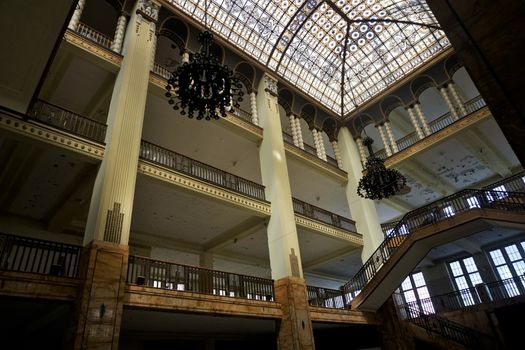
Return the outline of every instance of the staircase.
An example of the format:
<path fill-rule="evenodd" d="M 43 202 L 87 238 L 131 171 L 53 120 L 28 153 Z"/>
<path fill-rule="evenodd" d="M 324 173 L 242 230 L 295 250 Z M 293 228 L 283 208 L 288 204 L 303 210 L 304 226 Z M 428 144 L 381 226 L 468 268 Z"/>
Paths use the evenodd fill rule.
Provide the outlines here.
<path fill-rule="evenodd" d="M 406 277 L 427 254 L 429 250 L 435 247 L 487 229 L 495 225 L 520 224 L 525 224 L 525 183 L 523 179 L 525 172 L 516 175 L 480 190 L 467 189 L 434 202 L 406 214 L 390 231 L 383 242 L 351 280 L 342 287 L 345 293 L 361 292 L 352 302 L 352 308 L 371 311 L 377 310 L 395 290 Z"/>

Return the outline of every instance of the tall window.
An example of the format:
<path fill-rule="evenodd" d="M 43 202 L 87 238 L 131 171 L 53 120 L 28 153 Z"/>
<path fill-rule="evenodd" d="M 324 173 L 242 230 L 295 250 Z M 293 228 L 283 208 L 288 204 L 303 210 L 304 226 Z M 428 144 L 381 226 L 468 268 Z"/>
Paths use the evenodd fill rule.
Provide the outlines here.
<path fill-rule="evenodd" d="M 522 294 L 525 294 L 525 264 L 524 260 L 525 254 L 525 242 L 512 244 L 499 249 L 491 250 L 490 255 L 492 261 L 501 280 L 505 280 L 504 282 L 505 290 L 510 297 Z"/>
<path fill-rule="evenodd" d="M 419 310 L 425 314 L 430 314 L 435 313 L 435 310 L 431 300 L 425 280 L 422 272 L 417 272 L 407 277 L 403 282 L 400 287 L 405 304 L 407 304 L 408 308 L 407 312 L 416 317 Z"/>
<path fill-rule="evenodd" d="M 491 189 L 492 193 L 488 192 L 487 192 L 486 196 L 489 201 L 490 202 L 494 200 L 500 199 L 504 198 L 508 196 L 507 190 L 504 185 L 500 185 Z"/>
<path fill-rule="evenodd" d="M 476 284 L 483 283 L 482 279 L 478 271 L 477 265 L 472 257 L 457 260 L 449 263 L 449 268 L 454 281 L 456 290 L 460 293 L 461 301 L 464 306 L 472 305 L 479 302 L 477 294 L 473 292 L 473 288 Z"/>

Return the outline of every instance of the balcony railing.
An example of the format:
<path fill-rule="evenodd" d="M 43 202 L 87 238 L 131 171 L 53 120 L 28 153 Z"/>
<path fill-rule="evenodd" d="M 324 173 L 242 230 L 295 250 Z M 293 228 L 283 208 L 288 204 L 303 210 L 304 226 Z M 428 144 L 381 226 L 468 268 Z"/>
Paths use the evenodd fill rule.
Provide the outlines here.
<path fill-rule="evenodd" d="M 320 208 L 302 201 L 292 197 L 293 203 L 294 212 L 305 216 L 325 223 L 351 232 L 356 232 L 355 222 L 353 220 L 343 217 L 339 215 Z"/>
<path fill-rule="evenodd" d="M 344 294 L 341 290 L 333 289 L 311 286 L 307 286 L 307 294 L 309 305 L 317 307 L 330 308 L 343 309 L 347 307 L 350 298 Z"/>
<path fill-rule="evenodd" d="M 486 190 L 500 191 L 499 190 L 514 192 L 525 192 L 525 170 L 516 174 L 496 182 L 482 188 Z M 390 222 L 381 224 L 382 231 L 385 237 L 388 236 L 399 222 L 399 221 Z"/>
<path fill-rule="evenodd" d="M 90 119 L 47 102 L 39 100 L 32 106 L 28 114 L 28 117 L 53 127 L 73 133 L 77 135 L 97 142 L 104 143 L 106 131 L 106 125 L 97 121 Z"/>
<path fill-rule="evenodd" d="M 274 280 L 262 278 L 219 271 L 151 259 L 143 257 L 133 256 L 129 256 L 129 262 L 126 283 L 164 289 L 191 292 L 230 297 L 257 300 L 274 301 Z"/>
<path fill-rule="evenodd" d="M 454 123 L 454 120 L 449 112 L 445 113 L 445 114 L 429 123 L 429 126 L 432 132 L 435 133 Z M 466 114 L 459 116 L 459 119 L 463 118 L 480 109 L 486 106 L 485 102 L 481 96 L 478 96 L 464 103 Z M 413 132 L 396 141 L 399 152 L 411 146 L 420 140 L 416 132 Z M 374 153 L 374 156 L 378 157 L 382 159 L 386 159 L 387 157 L 386 151 L 384 148 Z"/>
<path fill-rule="evenodd" d="M 154 63 L 152 72 L 162 77 L 167 80 L 170 79 L 171 75 L 171 71 L 163 66 L 157 63 Z"/>
<path fill-rule="evenodd" d="M 399 308 L 419 309 L 422 313 L 429 314 L 459 310 L 471 306 L 497 301 L 504 300 L 525 295 L 525 275 L 487 283 L 482 283 L 472 287 L 444 294 L 422 299 L 418 302 L 411 302 L 400 305 Z"/>
<path fill-rule="evenodd" d="M 264 186 L 229 173 L 198 161 L 143 140 L 141 141 L 140 158 L 188 175 L 239 193 L 258 200 L 265 200 Z"/>
<path fill-rule="evenodd" d="M 111 49 L 112 43 L 112 39 L 109 37 L 103 34 L 83 23 L 79 23 L 76 32 L 81 35 L 90 40 L 108 49 Z"/>
<path fill-rule="evenodd" d="M 80 257 L 82 247 L 74 245 L 24 237 L 0 233 L 0 270 L 4 270 L 43 274 L 70 277 L 78 277 L 78 268 Z"/>
<path fill-rule="evenodd" d="M 252 121 L 252 117 L 251 113 L 240 108 L 234 108 L 231 113 L 236 116 L 250 123 L 254 123 Z"/>
<path fill-rule="evenodd" d="M 344 285 L 345 292 L 357 290 L 361 290 L 375 275 L 378 271 L 412 232 L 416 229 L 450 218 L 459 213 L 479 208 L 489 208 L 515 212 L 521 212 L 525 211 L 525 193 L 521 192 L 517 192 L 482 190 L 469 190 L 467 189 L 434 202 L 408 213 L 397 223 L 390 233 L 357 273 L 349 282 Z"/>

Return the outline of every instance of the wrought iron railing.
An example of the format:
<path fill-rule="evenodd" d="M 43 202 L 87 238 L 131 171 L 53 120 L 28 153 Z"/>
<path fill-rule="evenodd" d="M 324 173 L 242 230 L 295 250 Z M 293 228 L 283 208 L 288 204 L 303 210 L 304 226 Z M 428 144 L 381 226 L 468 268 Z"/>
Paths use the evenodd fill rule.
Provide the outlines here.
<path fill-rule="evenodd" d="M 307 286 L 307 296 L 310 307 L 311 306 L 327 308 L 331 308 L 342 309 L 346 308 L 348 304 L 351 299 L 350 296 L 344 294 L 341 290 L 319 287 L 311 286 Z"/>
<path fill-rule="evenodd" d="M 113 40 L 109 37 L 103 34 L 83 23 L 79 23 L 79 24 L 76 30 L 77 33 L 90 40 L 108 49 L 111 49 L 112 43 Z"/>
<path fill-rule="evenodd" d="M 157 63 L 154 63 L 153 67 L 152 72 L 162 77 L 167 80 L 170 79 L 171 75 L 171 73 L 169 69 Z"/>
<path fill-rule="evenodd" d="M 172 151 L 143 140 L 141 141 L 140 158 L 205 181 L 259 200 L 265 200 L 264 186 L 203 163 Z"/>
<path fill-rule="evenodd" d="M 515 192 L 525 192 L 525 170 L 516 174 L 496 182 L 486 186 L 481 189 L 488 190 L 492 190 L 496 191 L 501 190 Z M 385 237 L 392 232 L 393 228 L 397 225 L 399 221 L 390 222 L 381 224 L 381 227 Z"/>
<path fill-rule="evenodd" d="M 463 309 L 467 307 L 484 303 L 503 300 L 519 296 L 525 295 L 525 275 L 487 283 L 482 283 L 472 287 L 444 294 L 433 296 L 416 301 L 405 303 L 398 307 L 407 307 L 413 309 L 417 309 L 426 314 L 438 313 Z"/>
<path fill-rule="evenodd" d="M 230 297 L 270 301 L 274 301 L 274 280 L 196 267 L 142 257 L 134 256 L 129 256 L 127 279 L 127 283 L 163 289 L 192 292 Z"/>
<path fill-rule="evenodd" d="M 430 332 L 438 334 L 447 339 L 466 346 L 471 349 L 475 349 L 479 348 L 479 341 L 481 341 L 482 335 L 473 329 L 466 327 L 461 324 L 457 323 L 436 315 L 428 315 L 416 308 L 412 308 L 404 307 L 399 310 L 400 317 Z"/>
<path fill-rule="evenodd" d="M 5 270 L 61 276 L 70 277 L 78 277 L 78 267 L 80 259 L 80 255 L 82 247 L 80 246 L 43 240 L 0 233 L 0 270 Z"/>
<path fill-rule="evenodd" d="M 67 110 L 63 108 L 41 100 L 38 100 L 32 107 L 28 113 L 28 117 L 43 123 L 65 131 L 71 132 L 79 136 L 102 143 L 104 142 L 107 128 L 105 124 L 99 122 L 82 116 L 73 112 Z"/>
<path fill-rule="evenodd" d="M 443 129 L 448 126 L 455 122 L 450 112 L 448 112 L 443 115 L 430 122 L 429 126 L 433 134 L 434 133 Z M 468 101 L 464 102 L 464 107 L 466 111 L 466 114 L 459 116 L 459 119 L 469 115 L 474 112 L 486 106 L 485 102 L 481 96 L 477 96 Z M 406 149 L 420 140 L 416 132 L 413 132 L 408 134 L 400 139 L 396 141 L 397 146 L 399 151 Z M 387 157 L 386 151 L 384 148 L 375 152 L 373 155 L 382 159 L 386 159 Z"/>
<path fill-rule="evenodd" d="M 356 232 L 355 222 L 352 220 L 331 212 L 302 201 L 292 197 L 293 203 L 294 212 L 305 216 L 328 224 L 333 226 L 347 230 L 347 231 Z"/>
<path fill-rule="evenodd" d="M 233 108 L 231 112 L 234 115 L 250 123 L 253 123 L 251 113 L 240 108 Z"/>
<path fill-rule="evenodd" d="M 351 280 L 344 285 L 345 292 L 356 290 L 360 290 L 374 277 L 376 273 L 405 240 L 410 235 L 413 230 L 447 219 L 459 213 L 478 208 L 488 208 L 520 212 L 525 211 L 525 193 L 521 192 L 494 191 L 488 190 L 471 190 L 467 189 L 434 202 L 408 213 L 398 222 L 391 232 Z"/>

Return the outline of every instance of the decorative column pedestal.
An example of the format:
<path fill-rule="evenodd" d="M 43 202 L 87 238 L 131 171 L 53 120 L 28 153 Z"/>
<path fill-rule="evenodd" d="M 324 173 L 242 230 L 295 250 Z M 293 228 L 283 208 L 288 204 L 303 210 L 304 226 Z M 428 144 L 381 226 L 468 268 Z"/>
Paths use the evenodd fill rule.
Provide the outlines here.
<path fill-rule="evenodd" d="M 282 306 L 283 316 L 282 320 L 278 326 L 278 350 L 284 350 L 315 349 L 308 305 L 306 284 L 304 279 L 295 277 L 286 277 L 275 281 L 275 298 Z"/>
<path fill-rule="evenodd" d="M 122 313 L 129 253 L 128 246 L 100 241 L 93 241 L 85 247 L 82 255 L 80 276 L 83 283 L 80 288 L 76 308 L 76 321 L 72 326 L 76 328 L 74 335 L 74 349 L 99 349 L 118 350 L 118 344 Z"/>

